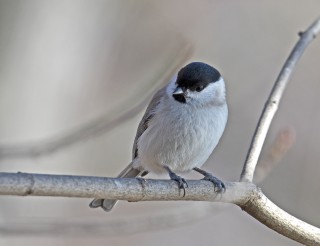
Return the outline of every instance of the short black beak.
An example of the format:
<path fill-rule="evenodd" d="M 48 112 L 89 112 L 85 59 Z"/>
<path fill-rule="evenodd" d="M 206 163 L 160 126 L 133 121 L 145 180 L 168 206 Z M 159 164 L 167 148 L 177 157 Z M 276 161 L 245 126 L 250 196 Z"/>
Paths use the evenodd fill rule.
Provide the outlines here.
<path fill-rule="evenodd" d="M 173 95 L 180 95 L 184 93 L 182 89 L 180 88 L 182 87 L 178 87 L 173 91 Z"/>
<path fill-rule="evenodd" d="M 179 102 L 182 103 L 186 103 L 186 100 L 184 92 L 181 87 L 177 87 L 173 92 L 172 94 L 174 99 Z"/>

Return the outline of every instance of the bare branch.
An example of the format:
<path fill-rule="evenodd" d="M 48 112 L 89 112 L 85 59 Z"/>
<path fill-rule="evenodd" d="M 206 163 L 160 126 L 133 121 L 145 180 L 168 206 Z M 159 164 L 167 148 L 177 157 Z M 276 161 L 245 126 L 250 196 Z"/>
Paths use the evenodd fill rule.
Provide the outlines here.
<path fill-rule="evenodd" d="M 37 196 L 52 196 L 73 197 L 102 198 L 133 201 L 161 201 L 178 200 L 222 202 L 235 204 L 267 226 L 289 238 L 308 245 L 320 245 L 320 229 L 306 223 L 288 214 L 279 208 L 268 199 L 257 186 L 249 182 L 225 182 L 226 190 L 224 193 L 220 194 L 215 193 L 211 182 L 200 180 L 188 180 L 189 185 L 185 197 L 180 196 L 178 188 L 175 182 L 170 180 L 153 180 L 149 179 L 144 181 L 140 179 L 111 178 L 80 176 L 56 175 L 33 174 L 21 173 L 0 173 L 0 195 Z"/>
<path fill-rule="evenodd" d="M 257 162 L 269 127 L 276 112 L 285 88 L 297 62 L 310 42 L 320 31 L 320 18 L 304 32 L 284 65 L 275 83 L 261 115 L 247 157 L 241 176 L 241 182 L 225 182 L 226 191 L 222 193 L 216 193 L 213 188 L 212 183 L 204 180 L 188 180 L 188 186 L 185 196 L 181 196 L 176 182 L 169 180 L 152 180 L 117 178 L 111 178 L 80 176 L 16 173 L 0 173 L 0 195 L 35 196 L 51 196 L 93 198 L 103 198 L 115 200 L 125 200 L 134 202 L 141 201 L 205 201 L 230 203 L 235 204 L 265 225 L 281 234 L 298 242 L 308 245 L 320 245 L 320 229 L 300 220 L 284 211 L 271 202 L 252 181 Z M 84 130 L 74 141 L 59 143 L 59 148 L 77 141 L 85 137 L 93 135 L 97 130 L 90 131 Z M 287 150 L 288 144 L 284 148 L 272 149 L 281 154 Z M 47 153 L 42 148 L 42 152 L 30 152 L 33 153 Z M 131 112 L 129 113 L 123 117 L 129 117 Z M 48 148 L 49 152 L 55 150 Z M 102 130 L 97 123 L 98 129 Z M 15 153 L 25 153 L 20 151 Z"/>
<path fill-rule="evenodd" d="M 150 82 L 151 88 L 145 96 L 136 103 L 132 103 L 132 99 L 126 101 L 123 105 L 126 105 L 126 111 L 120 114 L 116 114 L 109 113 L 87 123 L 74 130 L 63 135 L 54 137 L 34 143 L 30 143 L 9 145 L 0 145 L 0 159 L 9 158 L 26 158 L 43 156 L 60 150 L 84 140 L 100 135 L 102 133 L 107 133 L 127 120 L 133 118 L 138 113 L 144 109 L 147 103 L 156 90 L 160 89 L 187 60 L 190 56 L 192 52 L 192 47 L 187 43 L 183 43 L 180 49 L 174 57 L 174 58 L 161 74 L 161 77 L 156 77 L 154 82 Z M 113 112 L 121 112 L 121 109 L 117 108 Z M 135 95 L 135 100 L 141 96 Z M 133 105 L 130 107 L 127 105 Z"/>
<path fill-rule="evenodd" d="M 320 19 L 317 19 L 306 31 L 300 34 L 300 39 L 295 46 L 292 51 L 285 63 L 275 83 L 267 101 L 261 115 L 252 140 L 246 159 L 241 175 L 240 181 L 252 181 L 257 163 L 269 128 L 273 118 L 277 110 L 282 96 L 286 86 L 292 73 L 295 66 L 306 48 L 316 36 L 320 31 Z"/>
<path fill-rule="evenodd" d="M 287 237 L 292 239 L 305 245 L 320 245 L 320 229 L 313 226 L 305 222 L 300 220 L 281 209 L 277 206 L 265 196 L 262 192 L 259 192 L 254 194 L 247 204 L 241 206 L 242 209 L 262 223 L 268 227 Z"/>
<path fill-rule="evenodd" d="M 92 177 L 86 176 L 56 175 L 21 173 L 0 173 L 0 195 L 35 196 L 83 197 L 88 198 L 103 198 L 115 200 L 125 200 L 133 202 L 142 201 L 176 201 L 180 200 L 207 201 L 215 201 L 241 204 L 245 203 L 248 196 L 256 186 L 252 184 L 243 184 L 238 182 L 234 183 L 232 182 L 226 183 L 227 192 L 220 194 L 214 192 L 212 183 L 204 180 L 188 180 L 188 191 L 185 197 L 179 196 L 179 190 L 175 181 L 167 180 L 156 180 L 148 179 L 144 181 L 141 179 L 119 178 Z"/>

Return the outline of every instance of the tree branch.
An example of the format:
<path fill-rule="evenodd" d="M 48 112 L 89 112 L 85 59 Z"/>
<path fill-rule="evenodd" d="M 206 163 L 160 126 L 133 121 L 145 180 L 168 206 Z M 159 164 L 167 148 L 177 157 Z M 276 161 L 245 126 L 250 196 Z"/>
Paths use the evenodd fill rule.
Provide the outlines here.
<path fill-rule="evenodd" d="M 320 245 L 320 229 L 309 224 L 289 214 L 277 206 L 264 195 L 261 190 L 257 190 L 257 192 L 253 194 L 248 202 L 244 205 L 240 205 L 241 208 L 253 217 L 259 221 L 263 224 L 275 231 L 287 237 L 292 239 L 305 245 Z"/>
<path fill-rule="evenodd" d="M 261 115 L 252 140 L 240 178 L 240 181 L 248 181 L 252 182 L 255 170 L 265 139 L 273 118 L 277 110 L 282 96 L 286 86 L 292 73 L 295 66 L 306 48 L 316 36 L 320 31 L 320 17 L 304 32 L 299 34 L 300 38 L 285 63 L 274 85 L 267 101 L 265 105 Z"/>
<path fill-rule="evenodd" d="M 236 204 L 245 211 L 265 225 L 287 237 L 302 243 L 310 245 L 320 245 L 320 229 L 306 223 L 290 215 L 271 202 L 262 192 L 257 186 L 250 182 L 225 182 L 226 190 L 224 193 L 220 194 L 215 193 L 211 182 L 202 180 L 188 180 L 188 188 L 184 197 L 179 194 L 179 190 L 175 182 L 170 180 L 164 180 L 117 178 L 91 177 L 87 176 L 52 175 L 42 174 L 17 173 L 0 173 L 0 195 L 35 196 L 51 196 L 72 197 L 101 198 L 132 201 L 132 202 L 143 201 L 201 201 L 220 202 Z"/>
<path fill-rule="evenodd" d="M 254 184 L 250 184 L 235 182 L 237 183 L 230 182 L 226 183 L 226 192 L 222 194 L 218 194 L 214 192 L 212 183 L 204 180 L 188 180 L 188 188 L 185 196 L 179 195 L 179 190 L 175 181 L 167 180 L 156 180 L 148 179 L 144 181 L 141 179 L 119 178 L 94 177 L 86 176 L 58 175 L 20 173 L 6 173 L 2 172 L 0 175 L 0 195 L 33 196 L 48 196 L 71 197 L 96 198 L 103 198 L 115 200 L 125 200 L 133 202 L 142 201 L 176 201 L 180 200 L 207 201 L 215 201 L 239 204 L 244 204 L 252 190 L 257 188 Z"/>
<path fill-rule="evenodd" d="M 79 176 L 35 174 L 19 173 L 0 173 L 0 195 L 35 196 L 52 196 L 98 198 L 103 198 L 115 200 L 140 201 L 171 201 L 175 200 L 223 202 L 235 204 L 265 225 L 281 234 L 298 242 L 308 245 L 320 245 L 320 229 L 298 219 L 287 213 L 272 203 L 252 181 L 257 162 L 268 130 L 290 76 L 298 60 L 301 56 L 307 46 L 320 31 L 320 18 L 304 32 L 288 58 L 275 83 L 262 113 L 251 144 L 241 176 L 240 180 L 250 182 L 225 182 L 226 190 L 224 193 L 220 194 L 215 193 L 211 182 L 200 180 L 188 180 L 188 188 L 184 197 L 179 194 L 179 190 L 175 182 L 170 180 L 152 180 L 117 178 L 111 178 Z"/>

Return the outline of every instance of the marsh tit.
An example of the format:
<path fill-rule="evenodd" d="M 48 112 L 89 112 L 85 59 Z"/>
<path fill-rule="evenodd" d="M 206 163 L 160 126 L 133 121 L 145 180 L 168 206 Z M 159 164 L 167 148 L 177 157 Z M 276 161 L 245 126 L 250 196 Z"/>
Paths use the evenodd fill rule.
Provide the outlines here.
<path fill-rule="evenodd" d="M 186 172 L 193 170 L 204 175 L 204 179 L 212 182 L 216 192 L 222 192 L 225 188 L 223 182 L 209 173 L 200 168 L 206 161 L 218 143 L 224 131 L 226 125 L 228 114 L 224 80 L 218 71 L 210 65 L 200 62 L 193 62 L 182 68 L 169 82 L 166 86 L 158 91 L 153 97 L 138 127 L 133 146 L 132 161 L 117 177 L 130 177 L 145 176 L 148 172 L 161 173 L 169 173 L 170 179 L 177 182 L 179 189 L 185 191 L 187 184 L 186 180 L 175 173 Z M 93 208 L 101 207 L 106 211 L 110 211 L 117 201 L 113 200 L 99 199 L 94 199 L 89 206 Z"/>

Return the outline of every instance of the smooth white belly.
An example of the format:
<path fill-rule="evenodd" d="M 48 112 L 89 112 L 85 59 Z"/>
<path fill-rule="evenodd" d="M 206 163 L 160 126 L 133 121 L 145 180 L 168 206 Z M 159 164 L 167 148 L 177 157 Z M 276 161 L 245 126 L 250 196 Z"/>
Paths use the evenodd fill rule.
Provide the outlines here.
<path fill-rule="evenodd" d="M 147 130 L 143 133 L 138 142 L 138 158 L 133 165 L 142 167 L 142 169 L 158 173 L 165 172 L 164 166 L 168 166 L 173 172 L 184 172 L 189 171 L 195 167 L 201 167 L 209 157 L 212 152 L 218 143 L 226 125 L 227 115 L 227 104 L 209 109 L 198 109 L 191 112 L 186 112 L 185 108 L 175 112 L 168 110 L 161 112 L 154 117 Z"/>

